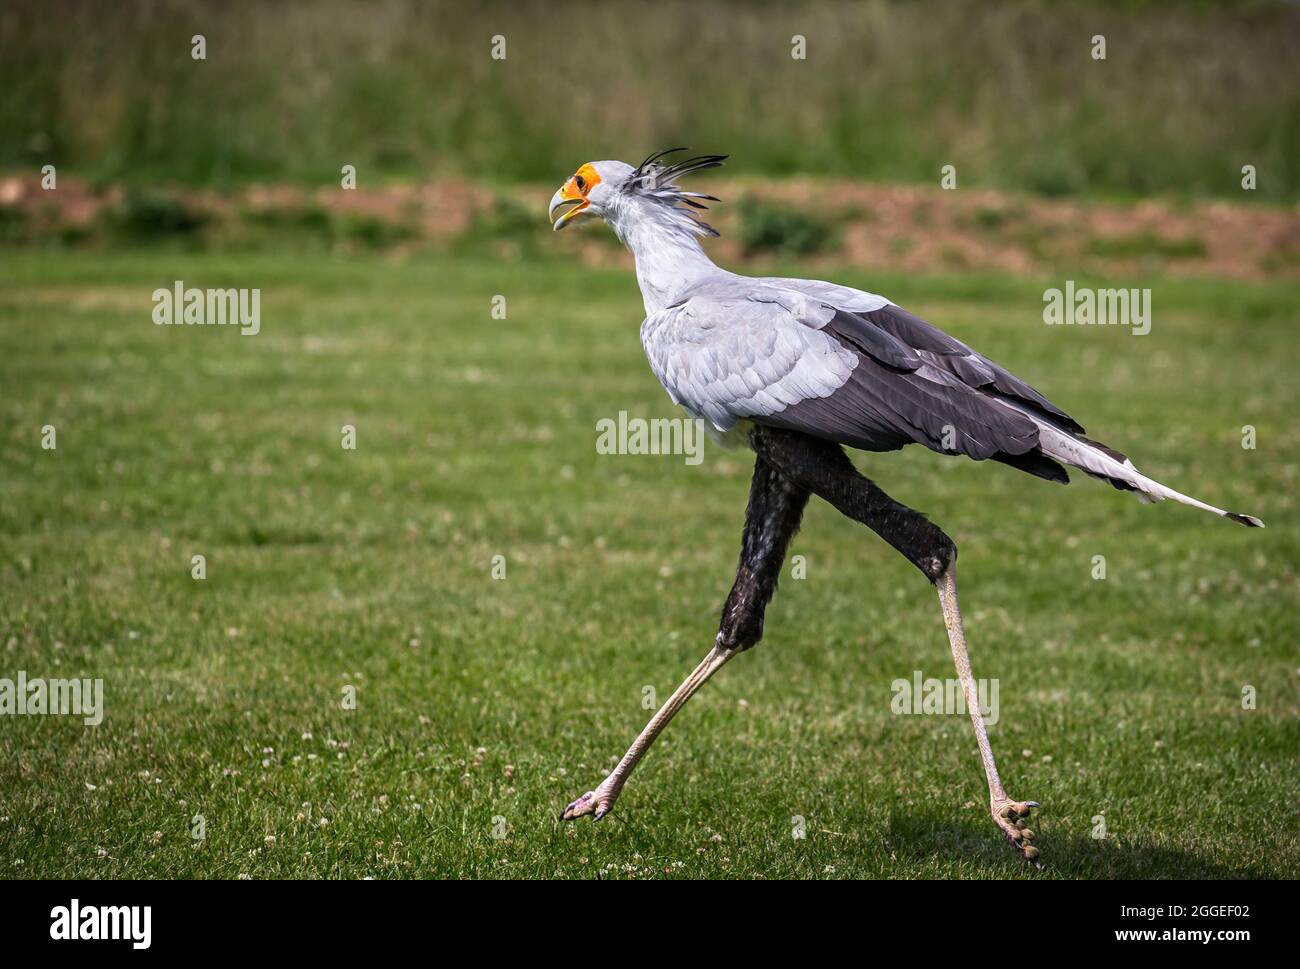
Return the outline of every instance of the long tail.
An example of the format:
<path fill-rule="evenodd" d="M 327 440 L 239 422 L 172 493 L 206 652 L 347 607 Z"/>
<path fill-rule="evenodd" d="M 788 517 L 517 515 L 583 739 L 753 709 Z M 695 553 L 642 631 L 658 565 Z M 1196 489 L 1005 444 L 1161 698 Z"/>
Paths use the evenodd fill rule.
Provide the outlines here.
<path fill-rule="evenodd" d="M 1063 427 L 1042 413 L 1005 398 L 999 398 L 1000 402 L 1030 417 L 1039 427 L 1039 451 L 1049 460 L 1042 463 L 1049 465 L 1054 461 L 1079 469 L 1090 475 L 1108 481 L 1118 489 L 1132 492 L 1145 503 L 1171 499 L 1219 515 L 1247 527 L 1265 527 L 1261 520 L 1253 516 L 1227 511 L 1178 492 L 1142 474 L 1126 455 Z M 1065 475 L 1054 476 L 1047 470 L 1023 465 L 1031 455 L 1020 455 L 1012 463 L 1041 476 L 1063 480 Z"/>
<path fill-rule="evenodd" d="M 1148 502 L 1170 499 L 1216 514 L 1248 527 L 1264 527 L 1264 522 L 1253 516 L 1227 511 L 1183 494 L 1140 473 L 1127 456 L 1106 446 L 1082 436 L 1073 434 L 1036 415 L 1032 415 L 1040 427 L 1040 448 L 1048 457 L 1097 477 L 1108 481 L 1117 488 L 1135 493 L 1139 499 Z"/>

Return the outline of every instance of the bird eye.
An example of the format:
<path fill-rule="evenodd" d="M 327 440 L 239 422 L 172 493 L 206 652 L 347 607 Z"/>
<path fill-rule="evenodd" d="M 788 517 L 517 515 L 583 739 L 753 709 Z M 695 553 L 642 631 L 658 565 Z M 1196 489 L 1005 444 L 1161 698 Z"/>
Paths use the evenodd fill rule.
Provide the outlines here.
<path fill-rule="evenodd" d="M 575 183 L 577 188 L 581 191 L 585 192 L 587 186 L 584 178 L 580 175 L 575 175 Z"/>

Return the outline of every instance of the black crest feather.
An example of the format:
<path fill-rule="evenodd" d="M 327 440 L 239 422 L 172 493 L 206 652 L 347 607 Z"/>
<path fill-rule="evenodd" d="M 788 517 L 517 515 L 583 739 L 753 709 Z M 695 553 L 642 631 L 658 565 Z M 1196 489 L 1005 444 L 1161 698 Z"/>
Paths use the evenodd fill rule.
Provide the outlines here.
<path fill-rule="evenodd" d="M 677 179 L 701 170 L 722 166 L 729 156 L 712 154 L 695 156 L 670 164 L 664 161 L 665 157 L 688 149 L 679 147 L 662 150 L 652 154 L 636 167 L 624 186 L 624 190 L 647 196 L 673 206 L 683 205 L 695 210 L 704 210 L 708 208 L 701 200 L 717 202 L 721 200 L 711 195 L 685 191 L 674 183 Z M 687 213 L 706 235 L 718 236 L 716 230 L 692 214 Z"/>

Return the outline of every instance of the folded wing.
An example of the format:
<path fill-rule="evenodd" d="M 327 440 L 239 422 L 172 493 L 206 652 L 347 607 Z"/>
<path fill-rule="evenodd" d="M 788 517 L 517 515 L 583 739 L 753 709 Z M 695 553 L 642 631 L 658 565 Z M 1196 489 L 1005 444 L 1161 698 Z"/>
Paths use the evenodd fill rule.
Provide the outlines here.
<path fill-rule="evenodd" d="M 1031 387 L 947 335 L 882 298 L 829 284 L 790 280 L 756 280 L 735 277 L 699 290 L 646 320 L 641 334 L 652 368 L 674 400 L 725 431 L 742 419 L 802 432 L 866 450 L 887 451 L 917 442 L 939 452 L 1004 461 L 1050 479 L 1068 480 L 1063 469 L 1038 451 L 1039 425 L 1022 408 L 1038 408 L 1071 431 L 1079 426 Z M 1005 406 L 997 396 L 1015 400 L 1021 407 Z"/>
<path fill-rule="evenodd" d="M 1170 499 L 1206 510 L 1251 527 L 1263 527 L 1256 517 L 1227 511 L 1187 496 L 1142 474 L 1124 454 L 1086 437 L 1082 426 L 1028 384 L 949 335 L 882 297 L 820 281 L 729 276 L 708 280 L 644 322 L 641 337 L 652 367 L 673 400 L 725 432 L 742 420 L 794 430 L 866 450 L 889 451 L 916 442 L 939 452 L 999 461 L 1046 479 L 1068 483 L 1067 464 L 1151 502 Z"/>

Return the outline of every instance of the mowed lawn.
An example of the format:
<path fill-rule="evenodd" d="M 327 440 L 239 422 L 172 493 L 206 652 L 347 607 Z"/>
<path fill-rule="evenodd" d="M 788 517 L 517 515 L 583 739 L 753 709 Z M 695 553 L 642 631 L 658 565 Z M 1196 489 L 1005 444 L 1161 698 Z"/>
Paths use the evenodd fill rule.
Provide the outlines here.
<path fill-rule="evenodd" d="M 1035 824 L 1045 868 L 1028 869 L 993 829 L 973 735 L 966 717 L 892 714 L 893 680 L 954 675 L 936 597 L 921 575 L 869 532 L 814 503 L 792 551 L 805 559 L 806 578 L 784 577 L 760 645 L 731 664 L 674 721 L 602 823 L 556 821 L 565 803 L 594 786 L 644 723 L 647 687 L 662 701 L 709 648 L 734 569 L 752 459 L 706 445 L 704 459 L 597 454 L 597 420 L 677 415 L 645 364 L 637 333 L 643 310 L 631 273 L 568 262 L 264 254 L 239 256 L 161 250 L 119 254 L 6 252 L 0 265 L 0 676 L 103 678 L 106 710 L 98 728 L 71 717 L 0 717 L 0 872 L 7 877 L 892 877 L 1300 877 L 1300 677 L 1296 515 L 1300 465 L 1296 291 L 1292 285 L 1076 280 L 1153 286 L 1152 332 L 1044 326 L 1041 293 L 1064 279 L 871 276 L 860 268 L 825 275 L 887 294 L 1024 376 L 1151 475 L 1201 498 L 1266 519 L 1256 532 L 1178 505 L 1147 506 L 1081 475 L 1065 489 L 997 465 L 942 458 L 921 449 L 857 459 L 894 496 L 930 514 L 957 540 L 975 675 L 999 681 L 999 721 L 991 734 L 1009 794 L 1043 803 Z M 152 325 L 150 293 L 179 279 L 195 287 L 261 287 L 261 333 Z M 191 578 L 193 555 L 206 556 L 207 580 Z M 56 427 L 57 449 L 41 449 L 42 426 Z M 356 450 L 341 447 L 343 425 L 356 427 Z M 506 296 L 507 319 L 490 315 L 495 294 Z M 1256 428 L 1256 448 L 1242 448 L 1242 426 Z"/>

